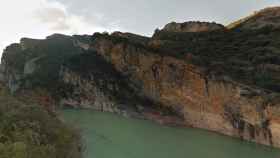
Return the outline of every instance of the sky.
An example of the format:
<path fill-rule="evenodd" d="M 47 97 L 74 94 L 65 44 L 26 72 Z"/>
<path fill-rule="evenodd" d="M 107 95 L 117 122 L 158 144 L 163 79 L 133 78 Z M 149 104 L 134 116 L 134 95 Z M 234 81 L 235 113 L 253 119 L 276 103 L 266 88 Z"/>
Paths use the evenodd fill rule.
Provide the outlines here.
<path fill-rule="evenodd" d="M 221 23 L 226 25 L 233 21 L 246 16 L 258 10 L 266 7 L 280 5 L 280 0 L 136 0 L 49 0 L 2 0 L 0 7 L 0 54 L 5 47 L 12 43 L 19 42 L 20 38 L 24 37 L 37 38 L 43 38 L 54 33 L 61 33 L 70 35 L 75 34 L 92 34 L 95 32 L 110 32 L 117 31 L 130 32 L 150 36 L 156 28 L 161 28 L 166 24 L 173 21 L 179 22 L 192 21 L 205 21 Z"/>

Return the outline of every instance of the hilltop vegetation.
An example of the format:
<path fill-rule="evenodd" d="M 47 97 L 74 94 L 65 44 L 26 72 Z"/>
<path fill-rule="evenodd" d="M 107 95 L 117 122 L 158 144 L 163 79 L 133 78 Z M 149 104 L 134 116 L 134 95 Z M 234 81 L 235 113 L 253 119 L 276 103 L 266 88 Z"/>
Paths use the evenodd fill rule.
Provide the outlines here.
<path fill-rule="evenodd" d="M 236 21 L 232 23 L 227 26 L 228 29 L 247 29 L 245 30 L 259 29 L 268 26 L 276 28 L 280 26 L 280 13 L 279 11 L 280 7 L 269 7 L 258 11 L 256 11 L 252 14 L 248 16 Z"/>
<path fill-rule="evenodd" d="M 264 88 L 270 90 L 280 92 L 280 41 L 280 29 L 267 26 L 263 28 L 255 30 L 234 30 L 193 33 L 180 33 L 160 31 L 155 34 L 153 38 L 155 40 L 160 44 L 156 49 L 168 55 L 178 58 L 184 58 L 191 57 L 190 62 L 200 66 L 204 67 L 211 73 L 229 76 L 236 80 L 245 84 L 248 84 Z"/>

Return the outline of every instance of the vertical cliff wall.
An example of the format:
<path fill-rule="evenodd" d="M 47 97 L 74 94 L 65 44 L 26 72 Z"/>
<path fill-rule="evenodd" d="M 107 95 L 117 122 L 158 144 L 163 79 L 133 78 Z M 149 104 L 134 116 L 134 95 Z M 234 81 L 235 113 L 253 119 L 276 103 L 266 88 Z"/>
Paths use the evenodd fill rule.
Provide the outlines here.
<path fill-rule="evenodd" d="M 120 40 L 113 40 L 117 37 L 112 37 L 96 35 L 91 49 L 96 49 L 98 54 L 104 57 L 108 62 L 112 63 L 117 70 L 130 79 L 130 81 L 140 86 L 138 90 L 140 95 L 156 101 L 175 110 L 177 114 L 183 116 L 186 125 L 190 125 L 195 127 L 207 129 L 228 135 L 234 136 L 264 144 L 270 145 L 279 146 L 279 138 L 280 133 L 277 120 L 279 116 L 274 112 L 279 110 L 278 95 L 272 92 L 244 85 L 233 81 L 229 76 L 217 75 L 208 72 L 205 68 L 192 64 L 190 57 L 186 56 L 186 59 L 180 59 L 170 56 L 163 55 L 149 48 L 142 47 L 136 44 Z"/>

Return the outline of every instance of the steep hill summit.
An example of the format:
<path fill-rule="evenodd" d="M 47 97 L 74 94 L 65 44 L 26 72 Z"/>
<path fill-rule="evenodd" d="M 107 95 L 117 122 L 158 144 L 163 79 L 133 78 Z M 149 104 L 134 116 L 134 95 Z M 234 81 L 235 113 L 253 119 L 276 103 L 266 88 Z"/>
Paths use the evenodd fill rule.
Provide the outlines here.
<path fill-rule="evenodd" d="M 266 8 L 262 10 L 258 11 L 257 11 L 253 14 L 249 16 L 235 22 L 229 25 L 229 28 L 248 29 L 259 29 L 265 27 L 269 27 L 280 28 L 280 7 L 269 7 L 271 8 Z"/>
<path fill-rule="evenodd" d="M 215 23 L 201 22 L 190 22 L 180 23 L 172 22 L 168 24 L 161 30 L 171 32 L 207 32 L 212 31 L 223 30 L 226 28 L 223 25 Z"/>

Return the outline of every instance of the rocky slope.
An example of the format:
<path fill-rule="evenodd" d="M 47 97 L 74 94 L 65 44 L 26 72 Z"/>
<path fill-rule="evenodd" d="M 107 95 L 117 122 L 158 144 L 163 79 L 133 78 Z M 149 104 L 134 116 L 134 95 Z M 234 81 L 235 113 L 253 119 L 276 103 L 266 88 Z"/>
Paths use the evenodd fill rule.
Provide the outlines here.
<path fill-rule="evenodd" d="M 150 119 L 167 124 L 176 124 L 201 128 L 271 146 L 280 147 L 280 99 L 279 95 L 280 89 L 280 39 L 280 29 L 277 25 L 264 27 L 252 27 L 252 29 L 229 29 L 217 24 L 194 22 L 189 22 L 184 24 L 170 23 L 161 30 L 156 30 L 154 35 L 150 38 L 128 33 L 117 32 L 110 35 L 97 33 L 91 36 L 73 36 L 53 35 L 44 40 L 22 39 L 20 44 L 13 44 L 4 51 L 1 66 L 1 78 L 9 87 L 13 93 L 19 93 L 23 90 L 28 90 L 36 88 L 43 89 L 50 93 L 51 100 L 58 105 L 79 108 L 90 108 L 98 110 L 114 112 L 124 115 Z M 270 15 L 269 8 L 266 15 L 264 11 L 261 16 Z"/>

